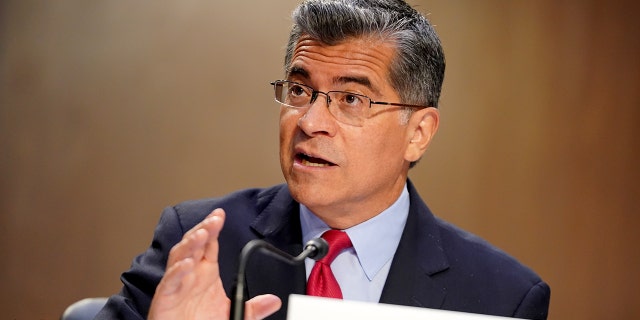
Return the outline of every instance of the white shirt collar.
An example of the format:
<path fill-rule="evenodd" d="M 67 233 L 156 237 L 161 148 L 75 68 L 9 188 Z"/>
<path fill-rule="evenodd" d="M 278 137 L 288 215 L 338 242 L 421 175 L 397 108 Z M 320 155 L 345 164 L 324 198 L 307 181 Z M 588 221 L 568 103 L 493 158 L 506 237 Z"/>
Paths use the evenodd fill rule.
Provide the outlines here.
<path fill-rule="evenodd" d="M 383 266 L 393 258 L 402 234 L 407 219 L 410 203 L 409 196 L 406 184 L 405 185 L 403 191 L 397 200 L 388 208 L 379 214 L 370 219 L 350 228 L 344 230 L 349 235 L 361 266 L 366 275 L 369 280 L 373 279 Z M 313 238 L 319 237 L 326 231 L 330 229 L 325 223 L 316 216 L 305 206 L 300 203 L 300 216 L 303 239 L 303 244 Z"/>

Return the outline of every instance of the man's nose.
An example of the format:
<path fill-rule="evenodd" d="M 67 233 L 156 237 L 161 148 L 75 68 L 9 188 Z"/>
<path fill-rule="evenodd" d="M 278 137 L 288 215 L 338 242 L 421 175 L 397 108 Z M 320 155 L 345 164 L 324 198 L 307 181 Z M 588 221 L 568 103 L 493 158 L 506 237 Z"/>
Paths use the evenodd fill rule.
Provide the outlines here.
<path fill-rule="evenodd" d="M 313 136 L 319 134 L 323 134 L 332 136 L 335 134 L 337 126 L 336 121 L 329 109 L 330 98 L 326 93 L 320 92 L 314 92 L 311 99 L 307 110 L 298 121 L 298 126 L 309 136 Z"/>

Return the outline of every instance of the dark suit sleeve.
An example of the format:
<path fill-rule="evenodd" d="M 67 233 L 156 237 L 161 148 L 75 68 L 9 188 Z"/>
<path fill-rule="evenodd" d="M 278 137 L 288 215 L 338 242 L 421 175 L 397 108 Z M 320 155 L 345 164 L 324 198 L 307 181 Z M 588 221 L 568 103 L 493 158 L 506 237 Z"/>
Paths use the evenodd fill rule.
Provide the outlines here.
<path fill-rule="evenodd" d="M 533 286 L 525 296 L 516 310 L 514 317 L 526 319 L 538 319 L 542 320 L 547 319 L 550 300 L 550 287 L 545 282 L 541 281 Z"/>
<path fill-rule="evenodd" d="M 129 270 L 122 274 L 121 279 L 123 287 L 119 294 L 110 297 L 104 308 L 99 312 L 95 319 L 100 320 L 106 319 L 141 320 L 147 317 L 151 300 L 154 294 L 156 287 L 164 274 L 169 252 L 172 247 L 181 240 L 184 233 L 183 227 L 174 208 L 166 208 L 163 213 L 156 228 L 151 246 L 142 254 L 135 258 Z"/>

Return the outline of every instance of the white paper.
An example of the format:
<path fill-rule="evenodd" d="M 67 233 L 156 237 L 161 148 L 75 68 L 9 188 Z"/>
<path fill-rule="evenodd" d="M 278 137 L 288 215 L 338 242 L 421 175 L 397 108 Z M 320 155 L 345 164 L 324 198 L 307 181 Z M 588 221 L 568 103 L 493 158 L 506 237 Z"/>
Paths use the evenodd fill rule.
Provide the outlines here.
<path fill-rule="evenodd" d="M 513 319 L 502 317 L 433 309 L 374 303 L 325 298 L 300 295 L 291 295 L 289 299 L 287 318 L 289 320 L 316 320 L 367 319 L 422 320 L 426 319 L 433 320 L 484 320 Z"/>

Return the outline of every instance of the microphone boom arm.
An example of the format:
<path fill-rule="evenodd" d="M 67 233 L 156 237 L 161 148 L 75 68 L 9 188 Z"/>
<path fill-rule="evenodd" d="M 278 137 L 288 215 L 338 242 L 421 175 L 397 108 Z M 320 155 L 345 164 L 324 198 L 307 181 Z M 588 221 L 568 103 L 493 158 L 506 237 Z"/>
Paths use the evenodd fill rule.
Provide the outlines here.
<path fill-rule="evenodd" d="M 244 294 L 246 265 L 250 255 L 258 249 L 269 255 L 276 258 L 281 261 L 294 265 L 302 262 L 307 257 L 319 260 L 327 254 L 328 250 L 328 243 L 323 238 L 316 238 L 307 242 L 304 249 L 299 255 L 294 257 L 261 239 L 255 239 L 248 242 L 243 248 L 240 255 L 236 286 L 233 291 L 233 295 L 231 301 L 230 320 L 244 320 L 244 302 L 245 298 Z"/>

